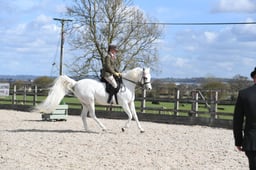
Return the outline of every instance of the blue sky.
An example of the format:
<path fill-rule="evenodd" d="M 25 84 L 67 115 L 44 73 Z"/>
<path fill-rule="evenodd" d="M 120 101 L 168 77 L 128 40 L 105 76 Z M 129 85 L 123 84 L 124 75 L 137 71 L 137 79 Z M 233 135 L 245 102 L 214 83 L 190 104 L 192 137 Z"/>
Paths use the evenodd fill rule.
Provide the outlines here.
<path fill-rule="evenodd" d="M 153 73 L 153 77 L 171 77 L 180 78 L 203 77 L 216 77 L 231 78 L 238 74 L 248 77 L 250 73 L 256 65 L 256 25 L 245 25 L 193 26 L 165 26 L 163 36 L 157 42 L 157 46 L 159 50 L 159 73 Z M 65 5 L 73 1 L 63 0 L 16 0 L 10 1 L 0 0 L 0 33 L 2 36 L 0 40 L 0 74 L 5 75 L 18 75 L 22 74 L 51 76 L 58 74 L 59 50 L 60 24 L 52 19 L 54 17 L 64 17 Z M 178 23 L 185 22 L 243 22 L 248 21 L 252 22 L 256 21 L 256 0 L 181 0 L 177 1 L 163 0 L 154 1 L 142 0 L 134 0 L 133 4 L 137 6 L 144 11 L 146 15 L 160 22 Z M 68 45 L 65 43 L 64 60 L 66 64 L 72 57 Z M 64 66 L 64 73 L 68 74 L 67 70 Z M 55 61 L 57 64 L 52 66 Z"/>

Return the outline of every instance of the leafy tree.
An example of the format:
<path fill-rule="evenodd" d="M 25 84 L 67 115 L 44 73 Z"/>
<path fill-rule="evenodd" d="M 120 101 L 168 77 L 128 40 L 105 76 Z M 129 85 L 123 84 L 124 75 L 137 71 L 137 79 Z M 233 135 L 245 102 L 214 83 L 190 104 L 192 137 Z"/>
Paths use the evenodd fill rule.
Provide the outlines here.
<path fill-rule="evenodd" d="M 169 97 L 173 95 L 174 95 L 174 90 L 176 87 L 175 83 L 169 82 L 159 79 L 155 79 L 152 83 L 152 90 L 146 94 L 148 95 L 146 96 L 152 96 L 150 97 L 158 98 L 160 95 L 164 95 Z"/>
<path fill-rule="evenodd" d="M 227 94 L 227 90 L 229 89 L 229 85 L 226 83 L 224 83 L 220 81 L 215 78 L 207 78 L 201 85 L 201 89 L 205 92 L 208 99 L 209 99 L 211 95 L 211 90 L 218 90 L 219 93 L 218 94 L 219 99 L 223 97 Z"/>
<path fill-rule="evenodd" d="M 252 83 L 252 81 L 249 81 L 247 77 L 243 76 L 242 76 L 238 74 L 239 75 L 235 75 L 231 81 L 229 82 L 231 91 L 231 100 L 234 100 L 235 101 L 237 97 L 238 93 L 238 91 L 245 88 L 250 86 Z"/>
<path fill-rule="evenodd" d="M 39 77 L 34 80 L 34 84 L 36 84 L 39 89 L 45 89 L 50 87 L 48 86 L 51 86 L 54 80 L 54 78 L 45 76 L 41 76 L 43 77 Z"/>
<path fill-rule="evenodd" d="M 216 90 L 227 89 L 228 87 L 228 85 L 224 83 L 214 79 L 206 79 L 206 81 L 201 84 L 202 89 L 207 90 Z"/>
<path fill-rule="evenodd" d="M 97 74 L 102 67 L 107 51 L 108 45 L 113 44 L 117 44 L 119 51 L 117 56 L 119 69 L 121 71 L 139 66 L 152 66 L 156 67 L 158 59 L 157 54 L 157 50 L 154 46 L 154 42 L 161 36 L 161 28 L 150 19 L 138 8 L 132 5 L 131 0 L 73 0 L 73 5 L 67 8 L 68 10 L 68 14 L 73 20 L 70 30 L 70 44 L 76 51 L 76 55 L 70 67 L 70 71 L 75 75 Z"/>
<path fill-rule="evenodd" d="M 229 82 L 231 90 L 234 91 L 238 92 L 238 91 L 247 87 L 251 85 L 252 83 L 252 81 L 249 81 L 247 77 L 239 75 L 235 75 L 231 81 Z"/>
<path fill-rule="evenodd" d="M 22 80 L 16 80 L 13 84 L 15 85 L 17 90 L 23 89 L 25 84 L 26 84 L 26 82 Z"/>
<path fill-rule="evenodd" d="M 182 98 L 186 98 L 190 96 L 191 95 L 191 91 L 198 88 L 198 86 L 197 85 L 189 84 L 180 84 L 176 87 L 180 90 L 180 97 Z"/>

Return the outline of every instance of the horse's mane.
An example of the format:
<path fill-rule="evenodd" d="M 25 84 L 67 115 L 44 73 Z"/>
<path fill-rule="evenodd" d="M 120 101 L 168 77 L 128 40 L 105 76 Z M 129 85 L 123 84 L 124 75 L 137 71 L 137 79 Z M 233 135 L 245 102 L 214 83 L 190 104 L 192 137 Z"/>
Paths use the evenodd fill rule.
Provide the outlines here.
<path fill-rule="evenodd" d="M 143 68 L 137 67 L 131 70 L 128 70 L 121 74 L 126 78 L 132 80 L 133 80 L 137 79 L 139 74 L 141 73 L 142 69 Z"/>

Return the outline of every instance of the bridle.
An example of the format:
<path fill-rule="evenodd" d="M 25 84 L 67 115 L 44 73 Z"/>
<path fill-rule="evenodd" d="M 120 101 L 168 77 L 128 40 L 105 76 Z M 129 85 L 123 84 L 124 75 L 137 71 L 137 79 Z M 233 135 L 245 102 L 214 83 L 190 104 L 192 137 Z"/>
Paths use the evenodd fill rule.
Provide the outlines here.
<path fill-rule="evenodd" d="M 140 80 L 141 81 L 136 82 L 132 80 L 122 77 L 122 79 L 124 79 L 128 81 L 141 87 L 144 88 L 145 85 L 151 83 L 146 81 L 147 79 L 145 72 L 145 68 L 143 68 L 142 76 Z"/>

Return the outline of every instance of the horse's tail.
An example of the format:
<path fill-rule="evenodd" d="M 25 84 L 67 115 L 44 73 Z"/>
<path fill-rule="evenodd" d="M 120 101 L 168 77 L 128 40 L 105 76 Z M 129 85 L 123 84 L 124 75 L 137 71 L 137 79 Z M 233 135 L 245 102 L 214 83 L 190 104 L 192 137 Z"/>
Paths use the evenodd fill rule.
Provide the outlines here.
<path fill-rule="evenodd" d="M 72 91 L 73 93 L 73 89 L 72 89 L 76 83 L 76 81 L 72 79 L 65 75 L 61 75 L 55 80 L 54 84 L 51 88 L 47 97 L 44 101 L 37 106 L 35 107 L 34 111 L 42 112 L 46 113 L 50 113 L 56 109 L 56 108 L 64 97 L 69 91 Z"/>

